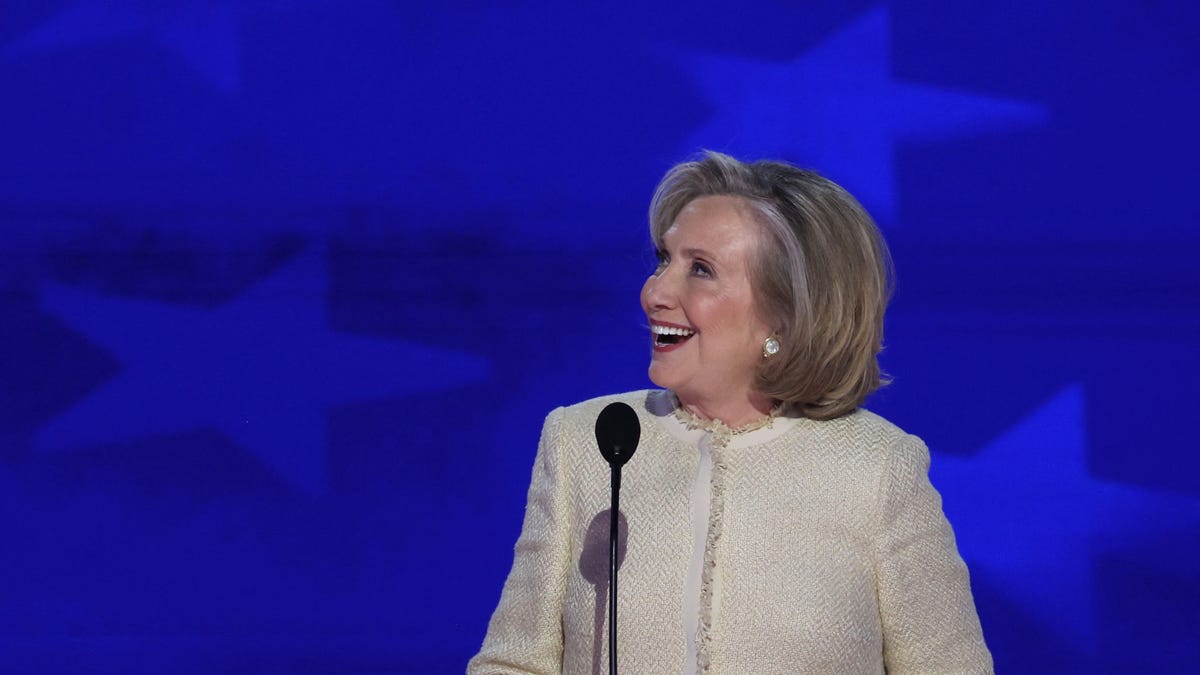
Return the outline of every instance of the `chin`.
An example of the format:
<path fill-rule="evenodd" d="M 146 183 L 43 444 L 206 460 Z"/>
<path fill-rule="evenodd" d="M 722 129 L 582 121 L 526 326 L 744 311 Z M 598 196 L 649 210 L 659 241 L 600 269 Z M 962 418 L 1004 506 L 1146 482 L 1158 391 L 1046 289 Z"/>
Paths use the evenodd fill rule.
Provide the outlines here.
<path fill-rule="evenodd" d="M 651 382 L 660 388 L 674 390 L 677 383 L 667 373 L 663 373 L 661 368 L 655 368 L 655 364 L 651 364 L 648 370 L 648 376 Z"/>

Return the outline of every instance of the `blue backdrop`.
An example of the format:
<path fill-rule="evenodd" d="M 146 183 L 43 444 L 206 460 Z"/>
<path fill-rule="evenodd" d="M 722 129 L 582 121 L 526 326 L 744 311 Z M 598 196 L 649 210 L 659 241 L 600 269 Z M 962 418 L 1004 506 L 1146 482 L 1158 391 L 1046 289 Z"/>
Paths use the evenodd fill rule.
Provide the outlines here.
<path fill-rule="evenodd" d="M 671 164 L 707 147 L 748 158 L 776 157 L 821 170 L 862 198 L 891 241 L 899 273 L 884 359 L 896 382 L 868 405 L 930 442 L 934 474 L 968 562 L 985 631 L 1001 672 L 1195 672 L 1200 658 L 1200 470 L 1195 433 L 1200 375 L 1200 133 L 1200 8 L 1185 0 L 1020 0 L 990 3 L 832 1 L 591 8 L 553 2 L 357 2 L 60 0 L 3 4 L 0 18 L 0 671 L 240 670 L 458 672 L 478 645 L 510 564 L 541 419 L 551 407 L 646 385 L 648 347 L 637 295 L 651 264 L 644 215 L 654 183 Z"/>

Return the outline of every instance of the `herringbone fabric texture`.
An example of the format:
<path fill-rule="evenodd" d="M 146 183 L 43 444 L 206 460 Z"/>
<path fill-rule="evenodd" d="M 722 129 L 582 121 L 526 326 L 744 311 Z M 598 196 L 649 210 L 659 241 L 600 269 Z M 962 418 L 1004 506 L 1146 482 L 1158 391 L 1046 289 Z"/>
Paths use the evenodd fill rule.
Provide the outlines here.
<path fill-rule="evenodd" d="M 972 600 L 966 570 L 927 474 L 929 455 L 922 443 L 876 415 L 862 410 L 832 421 L 796 420 L 784 433 L 753 433 L 720 451 L 722 528 L 709 555 L 717 582 L 702 604 L 711 611 L 711 633 L 701 660 L 714 673 L 884 673 L 988 673 L 993 669 Z M 470 673 L 599 673 L 607 671 L 607 584 L 609 469 L 594 444 L 594 421 L 605 404 L 621 399 L 637 409 L 644 430 L 638 451 L 623 471 L 621 510 L 627 532 L 620 576 L 620 667 L 624 673 L 680 673 L 685 659 L 683 595 L 692 547 L 691 497 L 699 456 L 677 419 L 663 412 L 666 392 L 633 392 L 555 410 L 548 416 L 536 459 L 522 534 L 516 545 L 514 563 L 481 650 L 468 667 Z"/>

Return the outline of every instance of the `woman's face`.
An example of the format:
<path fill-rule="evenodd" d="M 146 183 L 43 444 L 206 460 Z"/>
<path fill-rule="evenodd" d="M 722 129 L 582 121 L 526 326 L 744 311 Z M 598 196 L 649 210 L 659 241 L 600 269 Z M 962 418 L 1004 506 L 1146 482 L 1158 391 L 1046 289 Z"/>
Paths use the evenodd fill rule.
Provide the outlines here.
<path fill-rule="evenodd" d="M 742 213 L 746 206 L 738 198 L 727 196 L 705 196 L 688 203 L 665 234 L 656 272 L 646 280 L 641 296 L 642 306 L 650 322 L 653 352 L 648 376 L 656 385 L 673 390 L 683 403 L 714 409 L 751 400 L 756 367 L 762 356 L 763 343 L 772 331 L 758 316 L 748 274 L 759 238 L 759 226 Z"/>

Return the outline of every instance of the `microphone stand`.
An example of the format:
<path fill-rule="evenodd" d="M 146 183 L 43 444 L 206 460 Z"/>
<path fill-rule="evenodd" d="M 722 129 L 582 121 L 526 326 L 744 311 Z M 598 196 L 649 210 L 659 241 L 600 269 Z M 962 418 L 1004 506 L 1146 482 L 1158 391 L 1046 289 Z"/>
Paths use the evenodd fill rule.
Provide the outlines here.
<path fill-rule="evenodd" d="M 627 404 L 619 401 L 608 404 L 600 413 L 596 422 L 596 438 L 601 454 L 611 467 L 611 491 L 609 549 L 609 595 L 608 599 L 609 621 L 609 675 L 617 675 L 617 600 L 619 556 L 619 493 L 621 481 L 621 468 L 632 456 L 636 450 L 640 436 L 640 423 L 636 412 Z"/>
<path fill-rule="evenodd" d="M 617 614 L 618 552 L 619 529 L 618 525 L 619 503 L 619 494 L 621 482 L 621 465 L 615 462 L 610 465 L 611 473 L 610 539 L 609 562 L 609 591 L 608 595 L 609 613 L 609 675 L 617 675 Z"/>

